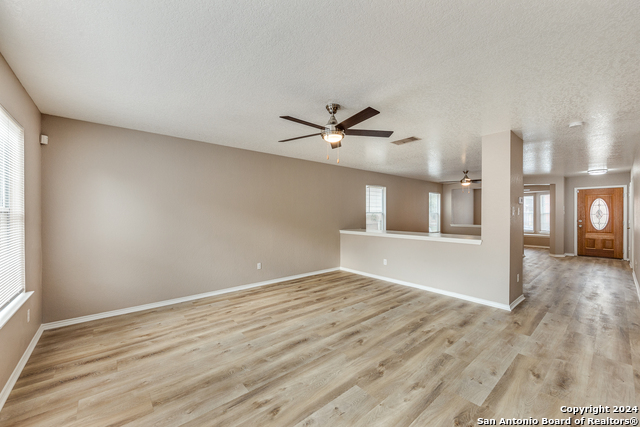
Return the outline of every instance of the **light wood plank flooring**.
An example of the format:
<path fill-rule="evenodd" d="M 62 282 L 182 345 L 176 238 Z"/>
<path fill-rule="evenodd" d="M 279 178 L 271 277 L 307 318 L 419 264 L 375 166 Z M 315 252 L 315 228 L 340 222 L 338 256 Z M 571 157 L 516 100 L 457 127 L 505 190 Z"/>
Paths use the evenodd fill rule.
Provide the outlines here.
<path fill-rule="evenodd" d="M 348 273 L 335 272 L 148 311 L 45 331 L 0 415 L 0 426 L 452 426 L 474 426 L 478 417 L 568 417 L 558 411 L 561 405 L 634 405 L 640 401 L 640 305 L 628 265 L 622 261 L 582 258 L 552 259 L 544 250 L 525 250 L 525 301 L 512 313 Z"/>

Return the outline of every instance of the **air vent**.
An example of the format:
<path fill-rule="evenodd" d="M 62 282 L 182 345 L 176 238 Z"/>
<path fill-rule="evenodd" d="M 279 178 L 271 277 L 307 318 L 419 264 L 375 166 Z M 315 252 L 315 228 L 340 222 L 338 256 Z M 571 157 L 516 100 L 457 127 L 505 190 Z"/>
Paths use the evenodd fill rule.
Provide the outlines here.
<path fill-rule="evenodd" d="M 420 138 L 414 137 L 410 137 L 395 141 L 392 141 L 392 143 L 396 145 L 402 145 L 411 142 L 420 140 Z"/>

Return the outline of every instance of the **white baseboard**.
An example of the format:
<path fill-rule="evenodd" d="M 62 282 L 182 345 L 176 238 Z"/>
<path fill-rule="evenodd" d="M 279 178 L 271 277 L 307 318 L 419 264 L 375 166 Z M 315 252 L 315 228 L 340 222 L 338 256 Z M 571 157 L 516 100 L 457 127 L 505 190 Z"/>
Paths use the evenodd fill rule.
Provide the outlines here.
<path fill-rule="evenodd" d="M 525 244 L 524 247 L 532 248 L 536 248 L 549 249 L 549 246 L 545 246 L 531 245 Z"/>
<path fill-rule="evenodd" d="M 503 304 L 466 295 L 421 285 L 391 278 L 363 272 L 344 267 L 340 267 L 340 270 L 364 276 L 386 281 L 393 283 L 415 288 L 452 297 L 504 310 L 511 311 L 509 304 Z"/>
<path fill-rule="evenodd" d="M 521 295 L 509 305 L 511 311 L 523 301 L 525 300 L 525 299 L 524 295 Z"/>
<path fill-rule="evenodd" d="M 640 300 L 640 285 L 637 278 L 635 271 L 634 269 L 632 272 L 633 279 L 636 287 L 636 289 L 638 294 L 639 302 Z"/>
<path fill-rule="evenodd" d="M 209 297 L 253 288 L 315 275 L 331 272 L 339 270 L 339 268 L 334 268 L 322 270 L 290 276 L 229 288 L 193 295 L 136 306 L 69 319 L 53 322 L 43 324 L 44 330 L 48 330 L 71 325 L 132 313 L 200 299 Z"/>
<path fill-rule="evenodd" d="M 549 253 L 550 256 L 558 258 L 561 258 L 566 256 L 566 254 L 553 254 Z"/>
<path fill-rule="evenodd" d="M 1 411 L 21 373 L 37 344 L 44 330 L 43 324 L 38 329 L 24 353 L 15 369 L 0 393 L 0 409 Z"/>
<path fill-rule="evenodd" d="M 576 255 L 573 253 L 565 253 L 564 255 L 567 257 L 572 257 Z"/>

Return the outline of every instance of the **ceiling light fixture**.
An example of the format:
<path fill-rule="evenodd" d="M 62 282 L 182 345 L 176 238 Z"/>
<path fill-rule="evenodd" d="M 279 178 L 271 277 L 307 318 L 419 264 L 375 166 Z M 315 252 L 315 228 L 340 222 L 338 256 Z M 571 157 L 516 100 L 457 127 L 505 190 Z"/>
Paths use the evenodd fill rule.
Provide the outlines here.
<path fill-rule="evenodd" d="M 600 169 L 594 169 L 588 170 L 588 174 L 591 175 L 600 175 L 605 174 L 609 171 L 608 170 L 607 168 L 604 168 Z"/>
<path fill-rule="evenodd" d="M 338 122 L 337 121 L 334 114 L 339 108 L 338 104 L 329 103 L 326 107 L 331 115 L 329 120 L 321 132 L 321 136 L 326 142 L 330 143 L 332 148 L 337 148 L 341 146 L 341 141 L 344 137 L 344 131 L 337 127 Z"/>
<path fill-rule="evenodd" d="M 467 175 L 469 171 L 467 170 L 462 172 L 464 173 L 464 175 L 463 179 L 460 180 L 461 185 L 467 187 L 465 186 L 469 186 L 471 184 L 471 180 Z"/>

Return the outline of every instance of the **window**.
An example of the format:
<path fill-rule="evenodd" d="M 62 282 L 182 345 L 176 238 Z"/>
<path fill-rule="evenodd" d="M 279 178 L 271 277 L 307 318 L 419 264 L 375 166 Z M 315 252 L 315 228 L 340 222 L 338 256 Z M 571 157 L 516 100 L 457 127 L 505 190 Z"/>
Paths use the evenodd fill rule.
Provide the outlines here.
<path fill-rule="evenodd" d="M 523 209 L 524 219 L 523 217 L 524 223 L 524 231 L 532 233 L 534 232 L 534 195 L 524 196 L 524 205 Z"/>
<path fill-rule="evenodd" d="M 16 297 L 25 291 L 24 206 L 24 129 L 0 106 L 0 310 Z"/>
<path fill-rule="evenodd" d="M 539 229 L 541 233 L 550 233 L 550 194 L 539 194 L 540 204 L 539 202 L 540 210 L 540 227 Z"/>
<path fill-rule="evenodd" d="M 609 210 L 607 205 L 605 201 L 601 198 L 597 198 L 592 204 L 590 210 L 590 218 L 592 226 L 597 230 L 603 230 L 608 223 L 609 219 Z"/>
<path fill-rule="evenodd" d="M 535 193 L 524 196 L 523 217 L 524 232 L 530 234 L 550 234 L 550 220 L 551 216 L 550 199 L 550 193 Z"/>
<path fill-rule="evenodd" d="M 441 197 L 440 193 L 433 193 L 429 192 L 429 232 L 440 232 L 440 215 L 441 211 L 440 198 Z"/>
<path fill-rule="evenodd" d="M 366 185 L 366 231 L 386 231 L 386 187 Z"/>

